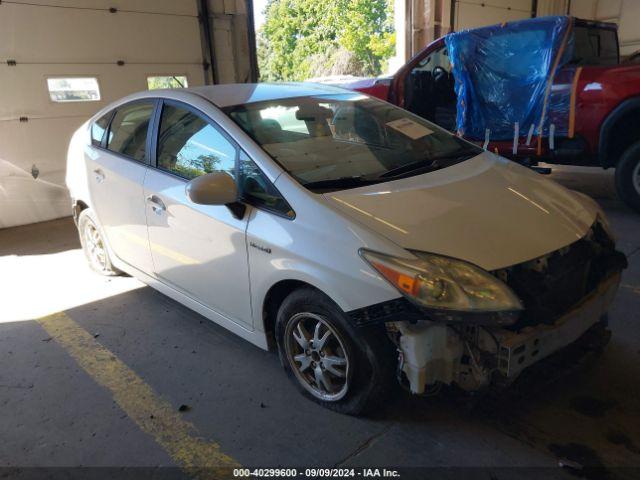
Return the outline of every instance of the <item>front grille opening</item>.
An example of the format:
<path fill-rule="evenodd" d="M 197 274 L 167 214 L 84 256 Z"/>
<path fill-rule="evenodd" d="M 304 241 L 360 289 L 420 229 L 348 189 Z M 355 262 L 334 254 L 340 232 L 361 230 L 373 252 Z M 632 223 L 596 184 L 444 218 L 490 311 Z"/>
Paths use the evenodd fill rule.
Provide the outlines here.
<path fill-rule="evenodd" d="M 517 323 L 508 328 L 515 330 L 519 330 L 527 326 L 542 324 L 551 324 L 571 309 L 597 288 L 599 284 L 615 273 L 626 267 L 626 257 L 621 253 L 616 251 L 614 243 L 598 221 L 584 238 L 566 247 L 537 259 L 494 272 L 497 277 L 504 281 L 519 296 L 525 308 Z"/>

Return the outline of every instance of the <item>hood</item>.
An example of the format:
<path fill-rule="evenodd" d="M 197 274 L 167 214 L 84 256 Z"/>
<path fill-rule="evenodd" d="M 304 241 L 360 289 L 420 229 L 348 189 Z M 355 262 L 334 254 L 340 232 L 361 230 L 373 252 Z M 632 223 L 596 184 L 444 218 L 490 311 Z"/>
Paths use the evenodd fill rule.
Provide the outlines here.
<path fill-rule="evenodd" d="M 325 198 L 335 207 L 348 216 L 404 248 L 444 255 L 468 261 L 488 270 L 503 268 L 534 259 L 577 241 L 585 235 L 596 219 L 598 209 L 595 203 L 526 168 L 487 152 L 474 158 L 432 173 L 360 188 L 324 194 Z"/>

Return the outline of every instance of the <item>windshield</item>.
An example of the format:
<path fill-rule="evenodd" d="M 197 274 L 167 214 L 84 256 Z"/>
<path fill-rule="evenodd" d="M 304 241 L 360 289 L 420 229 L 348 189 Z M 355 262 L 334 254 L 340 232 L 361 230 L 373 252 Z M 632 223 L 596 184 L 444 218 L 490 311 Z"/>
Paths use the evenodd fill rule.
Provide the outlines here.
<path fill-rule="evenodd" d="M 387 103 L 356 93 L 345 93 L 291 98 L 233 106 L 225 109 L 226 113 L 244 130 L 276 161 L 301 184 L 314 191 L 329 191 L 356 187 L 424 173 L 447 167 L 475 156 L 483 150 L 412 114 Z"/>

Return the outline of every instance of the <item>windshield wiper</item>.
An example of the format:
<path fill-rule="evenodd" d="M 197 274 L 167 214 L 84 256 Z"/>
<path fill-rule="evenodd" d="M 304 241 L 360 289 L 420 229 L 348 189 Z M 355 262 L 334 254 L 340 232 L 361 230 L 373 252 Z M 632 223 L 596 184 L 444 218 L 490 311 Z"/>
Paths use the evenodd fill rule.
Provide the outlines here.
<path fill-rule="evenodd" d="M 418 170 L 430 170 L 428 171 L 436 170 L 441 167 L 432 159 L 422 159 L 422 160 L 411 162 L 389 170 L 378 176 L 378 178 L 391 178 L 402 175 L 406 173 L 411 172 Z"/>
<path fill-rule="evenodd" d="M 349 177 L 342 177 L 334 179 L 330 179 L 308 182 L 303 184 L 306 188 L 313 189 L 318 189 L 347 188 L 351 188 L 369 185 L 376 183 L 378 183 L 378 181 L 374 179 L 367 179 L 361 176 L 353 176 Z"/>
<path fill-rule="evenodd" d="M 416 171 L 423 170 L 426 172 L 434 171 L 446 167 L 447 165 L 442 163 L 442 161 L 461 161 L 466 160 L 478 154 L 478 152 L 466 150 L 463 152 L 458 152 L 415 161 L 392 169 L 378 176 L 378 178 L 392 178 L 401 176 L 407 173 L 412 173 Z"/>

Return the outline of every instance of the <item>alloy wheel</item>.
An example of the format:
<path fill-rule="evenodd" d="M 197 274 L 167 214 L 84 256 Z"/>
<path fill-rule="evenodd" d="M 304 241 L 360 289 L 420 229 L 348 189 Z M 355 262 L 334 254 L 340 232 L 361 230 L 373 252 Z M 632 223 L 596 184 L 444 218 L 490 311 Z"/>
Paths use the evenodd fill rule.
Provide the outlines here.
<path fill-rule="evenodd" d="M 85 223 L 84 233 L 85 245 L 89 259 L 96 270 L 103 271 L 107 269 L 107 260 L 105 248 L 100 234 L 95 225 L 90 222 Z"/>
<path fill-rule="evenodd" d="M 285 331 L 285 346 L 287 359 L 294 374 L 303 387 L 318 399 L 325 401 L 336 401 L 342 398 L 348 391 L 350 375 L 350 363 L 345 344 L 339 333 L 321 316 L 313 313 L 305 312 L 294 315 L 287 324 Z"/>

